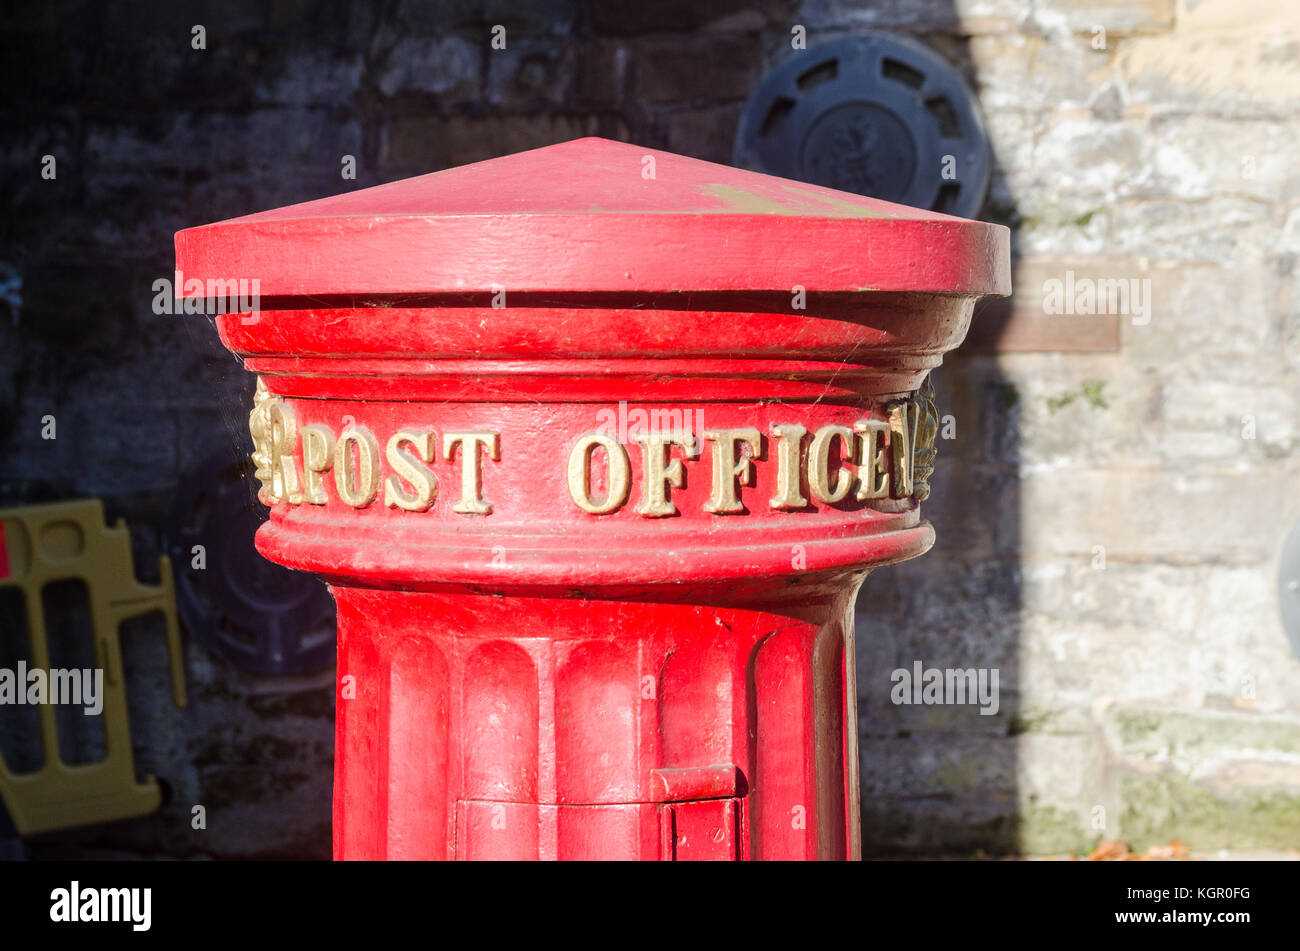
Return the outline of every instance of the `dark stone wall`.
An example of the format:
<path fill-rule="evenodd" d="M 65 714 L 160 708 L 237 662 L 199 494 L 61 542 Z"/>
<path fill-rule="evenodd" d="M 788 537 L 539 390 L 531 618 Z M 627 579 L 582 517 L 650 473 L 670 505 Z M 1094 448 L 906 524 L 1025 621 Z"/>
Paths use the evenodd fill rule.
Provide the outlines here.
<path fill-rule="evenodd" d="M 790 4 L 772 1 L 645 4 L 555 0 L 349 3 L 342 0 L 227 0 L 186 4 L 163 0 L 108 4 L 54 0 L 10 5 L 0 23 L 3 116 L 0 163 L 0 507 L 95 496 L 104 500 L 108 520 L 127 519 L 138 577 L 153 582 L 185 472 L 217 450 L 245 455 L 253 378 L 220 346 L 211 317 L 156 315 L 153 283 L 174 274 L 172 235 L 179 229 L 588 135 L 623 139 L 726 163 L 740 109 L 761 71 L 766 40 L 789 29 Z M 163 779 L 172 797 L 157 816 L 36 837 L 25 844 L 31 856 L 140 855 L 328 858 L 332 759 L 333 676 L 268 680 L 242 673 L 187 636 L 188 710 L 171 707 L 161 622 L 149 621 L 126 637 L 136 766 Z M 31 735 L 0 709 L 0 746 L 13 760 Z M 192 829 L 193 806 L 205 806 L 207 829 Z M 489 46 L 496 25 L 506 27 L 506 49 Z M 41 438 L 44 417 L 54 416 L 56 439 Z M 54 156 L 54 179 L 41 177 L 45 155 Z M 194 49 L 194 26 L 204 27 L 206 48 Z M 348 155 L 356 178 L 343 176 Z"/>

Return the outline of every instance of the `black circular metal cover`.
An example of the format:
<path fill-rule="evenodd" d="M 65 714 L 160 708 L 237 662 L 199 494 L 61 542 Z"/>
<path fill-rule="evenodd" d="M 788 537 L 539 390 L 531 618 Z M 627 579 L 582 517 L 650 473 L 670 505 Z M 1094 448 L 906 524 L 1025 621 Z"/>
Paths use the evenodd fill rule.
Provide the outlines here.
<path fill-rule="evenodd" d="M 1300 657 L 1300 519 L 1292 525 L 1286 538 L 1279 562 L 1278 587 L 1278 594 L 1283 626 L 1294 654 Z"/>
<path fill-rule="evenodd" d="M 166 547 L 173 561 L 177 607 L 186 627 L 212 651 L 241 670 L 263 676 L 303 675 L 327 669 L 335 659 L 335 604 L 325 585 L 315 577 L 274 564 L 257 553 L 252 538 L 268 514 L 254 496 L 252 465 L 232 450 L 215 453 L 187 473 L 176 493 Z M 204 545 L 206 565 L 201 570 L 192 566 L 194 545 Z"/>
<path fill-rule="evenodd" d="M 962 217 L 975 217 L 982 206 L 990 178 L 991 154 L 975 100 L 957 71 L 941 56 L 915 40 L 890 34 L 874 33 L 839 39 L 794 54 L 762 78 L 741 118 L 732 159 L 736 166 Z"/>

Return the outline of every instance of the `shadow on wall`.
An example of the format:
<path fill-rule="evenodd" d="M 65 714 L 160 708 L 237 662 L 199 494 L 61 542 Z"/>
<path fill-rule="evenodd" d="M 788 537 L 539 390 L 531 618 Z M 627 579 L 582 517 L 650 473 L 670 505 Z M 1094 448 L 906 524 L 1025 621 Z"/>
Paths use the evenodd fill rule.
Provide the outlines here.
<path fill-rule="evenodd" d="M 857 641 L 864 856 L 935 855 L 962 857 L 1020 854 L 1031 825 L 1051 818 L 1037 815 L 1018 787 L 1018 738 L 1023 729 L 1020 695 L 1020 614 L 1021 600 L 1018 390 L 1001 372 L 995 351 L 1010 312 L 1006 301 L 988 300 L 977 305 L 967 341 L 932 374 L 941 422 L 932 492 L 921 510 L 937 531 L 935 548 L 919 559 L 875 571 L 865 582 L 858 601 Z M 914 681 L 932 671 L 973 671 L 994 699 L 955 704 L 928 704 Z M 1016 203 L 994 152 L 989 192 L 978 218 L 1012 227 L 1013 275 L 1017 258 Z M 964 39 L 949 35 L 917 36 L 959 69 L 970 89 L 979 87 Z"/>

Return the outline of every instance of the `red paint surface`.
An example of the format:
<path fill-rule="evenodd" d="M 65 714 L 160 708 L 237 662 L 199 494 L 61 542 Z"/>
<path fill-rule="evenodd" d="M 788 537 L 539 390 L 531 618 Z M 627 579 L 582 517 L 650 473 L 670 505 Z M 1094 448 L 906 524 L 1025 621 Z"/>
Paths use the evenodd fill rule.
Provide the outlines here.
<path fill-rule="evenodd" d="M 1006 230 L 615 143 L 580 141 L 179 233 L 176 263 L 188 279 L 260 278 L 262 313 L 218 317 L 221 338 L 305 424 L 366 426 L 382 444 L 399 428 L 498 431 L 502 457 L 482 467 L 489 516 L 454 515 L 460 461 L 432 463 L 440 494 L 427 513 L 343 505 L 327 477 L 325 505 L 275 505 L 256 542 L 267 558 L 326 577 L 339 603 L 339 678 L 334 840 L 337 858 L 717 859 L 850 857 L 856 852 L 856 731 L 849 620 L 856 589 L 871 568 L 922 554 L 934 539 L 914 500 L 853 501 L 780 512 L 767 506 L 775 488 L 774 423 L 818 427 L 884 417 L 886 401 L 909 393 L 966 333 L 975 297 L 1009 289 Z M 739 515 L 705 513 L 711 483 L 710 444 L 686 468 L 674 518 L 648 519 L 635 513 L 643 478 L 639 448 L 628 439 L 633 487 L 625 507 L 598 517 L 571 503 L 564 465 L 576 438 L 636 408 L 688 415 L 695 430 L 755 426 L 766 435 Z M 492 308 L 486 291 L 504 284 L 506 307 Z M 642 179 L 642 155 L 656 156 L 656 179 Z M 808 292 L 806 310 L 791 307 L 796 284 Z"/>
<path fill-rule="evenodd" d="M 647 292 L 776 290 L 855 291 L 862 289 L 964 293 L 1009 293 L 1008 229 L 621 143 L 589 138 L 184 231 L 176 235 L 178 267 L 188 278 L 259 279 L 263 296 L 482 292 L 497 284 L 512 292 Z M 654 178 L 645 178 L 646 158 L 654 158 Z"/>

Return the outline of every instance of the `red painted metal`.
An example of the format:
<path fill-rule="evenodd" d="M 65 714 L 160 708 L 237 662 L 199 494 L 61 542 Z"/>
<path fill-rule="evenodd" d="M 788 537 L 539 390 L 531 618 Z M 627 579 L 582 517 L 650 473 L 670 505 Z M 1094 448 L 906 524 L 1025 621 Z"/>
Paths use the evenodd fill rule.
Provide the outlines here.
<path fill-rule="evenodd" d="M 966 331 L 975 299 L 1009 291 L 1007 230 L 600 139 L 587 139 L 178 233 L 177 264 L 187 281 L 259 280 L 261 312 L 218 317 L 221 340 L 261 376 L 286 479 L 263 492 L 272 512 L 256 543 L 269 559 L 325 577 L 339 605 L 339 685 L 334 837 L 336 858 L 749 859 L 853 857 L 857 847 L 857 781 L 852 642 L 853 598 L 870 568 L 922 554 L 934 538 L 913 497 L 819 502 L 800 478 L 803 507 L 772 508 L 780 468 L 775 425 L 817 430 L 885 420 L 890 401 L 907 397 Z M 598 515 L 578 507 L 567 472 L 576 442 L 598 430 L 627 449 L 627 503 Z M 761 434 L 735 513 L 710 512 L 719 443 L 705 432 L 754 428 Z M 394 434 L 427 432 L 436 496 L 418 512 L 388 503 L 385 481 L 418 495 L 384 451 Z M 633 437 L 658 427 L 695 432 L 699 454 L 669 446 L 664 465 L 683 468 L 668 517 L 645 516 L 652 456 Z M 599 449 L 588 458 L 591 498 L 600 500 L 618 478 L 612 456 Z M 348 443 L 329 465 L 304 450 L 306 427 Z M 858 459 L 833 440 L 827 472 L 860 478 Z M 368 499 L 363 460 L 373 437 L 379 490 Z M 444 444 L 447 434 L 479 432 L 486 441 Z M 806 437 L 793 459 L 811 466 Z M 319 496 L 296 501 L 311 477 Z M 727 462 L 746 467 L 743 445 Z"/>

